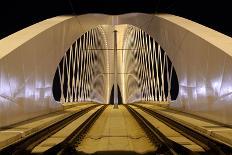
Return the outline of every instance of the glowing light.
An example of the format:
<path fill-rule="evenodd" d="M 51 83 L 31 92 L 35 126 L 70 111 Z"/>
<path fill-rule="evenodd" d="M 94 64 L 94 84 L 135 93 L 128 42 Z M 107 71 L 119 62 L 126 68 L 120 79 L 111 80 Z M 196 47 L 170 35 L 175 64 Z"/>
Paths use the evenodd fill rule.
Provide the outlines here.
<path fill-rule="evenodd" d="M 217 81 L 213 81 L 212 84 L 213 89 L 216 91 L 218 91 L 219 87 L 220 89 L 221 83 L 222 82 Z"/>
<path fill-rule="evenodd" d="M 206 87 L 204 86 L 199 86 L 201 87 L 197 87 L 197 93 L 203 96 L 205 96 L 206 92 Z"/>

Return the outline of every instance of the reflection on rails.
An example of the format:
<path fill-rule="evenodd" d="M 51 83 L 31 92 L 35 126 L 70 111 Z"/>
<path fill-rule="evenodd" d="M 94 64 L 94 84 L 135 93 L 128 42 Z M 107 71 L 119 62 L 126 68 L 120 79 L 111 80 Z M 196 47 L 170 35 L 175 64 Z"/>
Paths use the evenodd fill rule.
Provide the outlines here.
<path fill-rule="evenodd" d="M 181 153 L 188 154 L 196 153 L 217 154 L 228 154 L 232 153 L 232 148 L 227 145 L 205 136 L 200 133 L 193 130 L 181 124 L 176 121 L 162 115 L 150 109 L 137 104 L 133 104 L 133 106 L 126 106 L 129 110 L 135 117 L 138 122 L 145 128 L 152 139 L 153 143 L 158 144 L 159 148 L 163 154 L 165 150 L 173 154 L 183 154 Z"/>
<path fill-rule="evenodd" d="M 135 104 L 119 105 L 119 109 L 114 109 L 112 105 L 100 104 L 84 104 L 81 106 L 74 106 L 70 105 L 69 109 L 74 111 L 68 116 L 39 130 L 13 142 L 5 147 L 0 148 L 0 154 L 113 154 L 167 154 L 218 154 L 223 155 L 232 153 L 232 148 L 230 144 L 205 135 L 202 133 L 170 117 L 161 112 L 160 108 L 154 108 L 155 106 L 151 104 Z M 163 108 L 166 113 L 168 109 Z"/>
<path fill-rule="evenodd" d="M 61 153 L 66 151 L 66 148 L 71 147 L 71 146 L 75 140 L 80 139 L 80 135 L 87 131 L 87 130 L 91 125 L 98 117 L 107 105 L 98 105 L 94 104 L 96 105 L 87 106 L 84 108 L 80 110 L 75 110 L 74 114 L 43 129 L 26 137 L 21 139 L 10 145 L 0 150 L 0 154 L 31 154 L 29 153 L 36 154 L 46 154 L 55 153 L 53 154 Z"/>
<path fill-rule="evenodd" d="M 125 106 L 118 105 L 118 109 L 114 109 L 112 104 L 105 109 L 105 110 L 89 131 L 81 143 L 76 145 L 75 149 L 78 153 L 85 154 L 128 154 L 134 152 L 134 154 L 147 154 L 155 152 L 158 148 L 150 142 L 149 138 L 133 117 L 126 108 Z"/>

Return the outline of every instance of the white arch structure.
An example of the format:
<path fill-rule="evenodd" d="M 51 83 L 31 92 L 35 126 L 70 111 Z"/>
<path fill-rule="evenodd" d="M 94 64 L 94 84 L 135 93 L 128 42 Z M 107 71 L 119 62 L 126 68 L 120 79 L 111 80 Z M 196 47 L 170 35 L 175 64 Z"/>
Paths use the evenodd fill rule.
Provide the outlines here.
<path fill-rule="evenodd" d="M 52 93 L 52 87 L 53 79 L 57 66 L 64 54 L 75 40 L 87 31 L 99 25 L 130 24 L 142 29 L 155 39 L 167 53 L 175 68 L 179 82 L 179 94 L 177 100 L 169 105 L 170 107 L 228 124 L 232 124 L 232 38 L 201 25 L 186 19 L 172 15 L 164 14 L 151 14 L 134 13 L 116 16 L 97 14 L 89 14 L 77 16 L 60 16 L 45 20 L 15 33 L 1 40 L 0 41 L 0 127 L 6 126 L 17 122 L 58 110 L 62 110 L 62 105 L 54 101 Z"/>

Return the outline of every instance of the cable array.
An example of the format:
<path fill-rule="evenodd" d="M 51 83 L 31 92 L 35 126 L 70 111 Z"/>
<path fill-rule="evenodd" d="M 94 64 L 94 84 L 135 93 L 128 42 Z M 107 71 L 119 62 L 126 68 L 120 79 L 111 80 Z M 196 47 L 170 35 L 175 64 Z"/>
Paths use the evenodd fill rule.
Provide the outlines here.
<path fill-rule="evenodd" d="M 106 90 L 108 90 L 104 88 L 107 79 L 103 73 L 106 72 L 106 64 L 107 60 L 106 52 L 102 52 L 101 49 L 107 49 L 107 44 L 106 39 L 102 30 L 101 25 L 96 28 L 92 29 L 84 34 L 73 43 L 65 54 L 60 63 L 57 70 L 59 72 L 60 102 L 67 102 L 88 101 L 105 102 Z"/>
<path fill-rule="evenodd" d="M 171 83 L 173 68 L 173 66 L 169 59 L 167 55 L 158 43 L 154 41 L 154 39 L 142 30 L 133 26 L 129 25 L 124 35 L 124 42 L 123 47 L 125 55 L 124 61 L 126 74 L 124 74 L 125 78 L 126 97 L 126 102 L 129 103 L 134 102 L 138 100 L 153 101 L 167 101 L 171 100 L 171 88 L 172 84 Z"/>
<path fill-rule="evenodd" d="M 113 33 L 106 33 L 101 25 L 85 33 L 73 43 L 65 54 L 60 63 L 57 70 L 57 74 L 59 77 L 59 83 L 60 95 L 58 100 L 63 103 L 66 102 L 94 101 L 102 103 L 109 103 L 113 77 L 113 73 L 112 68 L 114 63 L 108 61 L 113 58 L 113 54 L 108 53 L 114 49 L 108 48 L 108 43 L 112 42 L 107 35 L 113 35 Z M 118 51 L 122 51 L 122 55 L 119 54 L 119 57 L 122 56 L 118 65 L 121 70 L 121 72 L 117 74 L 119 80 L 123 81 L 116 81 L 123 84 L 119 88 L 123 92 L 122 98 L 123 102 L 128 103 L 139 101 L 170 101 L 173 96 L 171 95 L 173 66 L 166 53 L 156 41 L 152 37 L 142 30 L 131 25 L 127 25 L 122 38 L 122 49 L 118 49 Z"/>

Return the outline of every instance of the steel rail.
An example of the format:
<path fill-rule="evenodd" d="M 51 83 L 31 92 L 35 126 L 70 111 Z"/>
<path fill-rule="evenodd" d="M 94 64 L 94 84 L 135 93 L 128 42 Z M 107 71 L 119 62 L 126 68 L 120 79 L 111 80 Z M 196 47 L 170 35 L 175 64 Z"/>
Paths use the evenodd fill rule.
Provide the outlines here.
<path fill-rule="evenodd" d="M 154 117 L 160 121 L 164 123 L 175 130 L 181 134 L 194 142 L 202 147 L 206 152 L 205 152 L 206 154 L 223 155 L 232 154 L 232 148 L 229 146 L 221 142 L 217 141 L 214 139 L 202 134 L 202 133 L 199 132 L 188 127 L 189 126 L 184 125 L 177 121 L 167 117 L 155 111 L 144 107 L 140 105 L 137 105 L 133 104 L 133 106 L 140 108 L 140 109 Z"/>
<path fill-rule="evenodd" d="M 154 145 L 156 147 L 158 147 L 157 151 L 154 153 L 159 154 L 172 154 L 176 155 L 181 154 L 192 154 L 191 150 L 190 150 L 175 142 L 169 139 L 161 132 L 156 128 L 154 126 L 135 110 L 129 106 L 127 105 L 124 106 L 128 109 L 128 110 L 134 117 L 136 120 L 144 130 L 148 137 Z"/>
<path fill-rule="evenodd" d="M 95 112 L 84 122 L 78 127 L 76 128 L 74 132 L 67 137 L 66 138 L 64 141 L 54 146 L 43 153 L 43 154 L 47 155 L 54 154 L 62 155 L 63 154 L 71 154 L 76 151 L 75 147 L 77 147 L 77 144 L 80 143 L 88 131 L 98 118 L 108 105 L 105 105 L 103 106 Z"/>
<path fill-rule="evenodd" d="M 41 129 L 41 130 L 23 138 L 12 144 L 6 147 L 1 149 L 0 152 L 1 155 L 12 155 L 30 154 L 31 150 L 37 145 L 46 139 L 50 136 L 54 134 L 60 130 L 67 125 L 86 113 L 100 105 L 94 105 L 89 107 L 75 113 L 62 120 L 55 123 L 45 128 Z"/>

